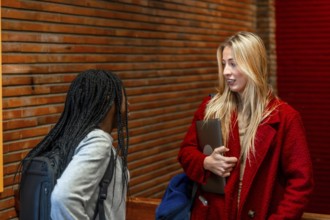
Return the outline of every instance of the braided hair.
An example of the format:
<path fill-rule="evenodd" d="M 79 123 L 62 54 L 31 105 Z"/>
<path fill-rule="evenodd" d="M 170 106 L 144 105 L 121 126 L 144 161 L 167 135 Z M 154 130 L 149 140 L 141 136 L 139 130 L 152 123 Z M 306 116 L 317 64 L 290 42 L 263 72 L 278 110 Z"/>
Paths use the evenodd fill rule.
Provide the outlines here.
<path fill-rule="evenodd" d="M 123 159 L 121 164 L 123 171 L 122 178 L 123 190 L 127 185 L 128 180 L 127 171 L 128 137 L 127 108 L 127 98 L 123 99 L 126 94 L 124 86 L 118 76 L 111 72 L 106 70 L 102 70 L 90 69 L 79 74 L 76 79 L 72 82 L 67 94 L 66 100 L 63 112 L 59 120 L 44 139 L 34 148 L 30 151 L 24 159 L 25 160 L 38 156 L 56 152 L 59 154 L 57 178 L 61 175 L 72 158 L 76 148 L 86 135 L 94 129 L 98 127 L 99 123 L 104 119 L 112 106 L 115 105 L 115 118 L 117 125 L 118 145 L 116 149 L 117 153 Z M 121 112 L 121 104 L 125 104 L 125 113 Z M 126 102 L 122 103 L 124 99 Z"/>

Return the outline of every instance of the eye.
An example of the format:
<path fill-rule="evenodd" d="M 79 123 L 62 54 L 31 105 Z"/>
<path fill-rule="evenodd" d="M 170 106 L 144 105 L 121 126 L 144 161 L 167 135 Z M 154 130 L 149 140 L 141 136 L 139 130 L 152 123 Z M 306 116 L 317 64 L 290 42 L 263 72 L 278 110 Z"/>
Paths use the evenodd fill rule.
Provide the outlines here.
<path fill-rule="evenodd" d="M 236 67 L 236 63 L 232 62 L 230 64 L 231 67 L 235 68 Z"/>

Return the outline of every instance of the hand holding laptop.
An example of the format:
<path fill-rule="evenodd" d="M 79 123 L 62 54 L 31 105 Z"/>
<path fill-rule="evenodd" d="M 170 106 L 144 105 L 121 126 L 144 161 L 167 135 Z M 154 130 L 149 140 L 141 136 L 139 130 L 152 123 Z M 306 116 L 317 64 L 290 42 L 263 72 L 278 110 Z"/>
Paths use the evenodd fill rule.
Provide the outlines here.
<path fill-rule="evenodd" d="M 219 176 L 226 177 L 230 176 L 230 174 L 237 162 L 237 158 L 235 157 L 230 157 L 224 156 L 225 152 L 229 151 L 229 149 L 223 146 L 220 147 L 216 148 L 215 148 L 211 155 L 205 158 L 204 163 L 204 167 L 205 169 L 210 171 Z"/>
<path fill-rule="evenodd" d="M 204 168 L 212 172 L 211 176 L 208 179 L 206 184 L 201 186 L 204 191 L 222 194 L 224 193 L 225 177 L 230 175 L 230 172 L 236 164 L 238 158 L 232 157 L 226 157 L 222 155 L 230 149 L 224 147 L 222 141 L 221 125 L 219 119 L 212 119 L 205 121 L 197 121 L 196 125 L 198 140 L 199 145 L 203 148 L 203 153 L 210 156 L 205 158 L 204 163 Z"/>

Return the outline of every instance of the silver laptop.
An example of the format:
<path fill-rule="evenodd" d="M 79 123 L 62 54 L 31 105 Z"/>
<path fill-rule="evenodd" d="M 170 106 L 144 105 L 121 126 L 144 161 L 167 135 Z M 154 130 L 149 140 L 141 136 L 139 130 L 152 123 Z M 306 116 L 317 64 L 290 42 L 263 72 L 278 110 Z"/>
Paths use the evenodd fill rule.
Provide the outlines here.
<path fill-rule="evenodd" d="M 203 149 L 203 153 L 207 155 L 210 155 L 213 151 L 216 148 L 223 145 L 222 140 L 222 136 L 220 120 L 218 119 L 209 119 L 211 120 L 206 120 L 196 121 L 196 125 L 198 142 L 199 146 Z M 224 194 L 225 181 L 224 177 L 217 176 L 216 174 L 211 173 L 211 175 L 207 180 L 206 184 L 205 185 L 201 185 L 201 187 L 204 191 L 209 192 L 221 194 Z"/>

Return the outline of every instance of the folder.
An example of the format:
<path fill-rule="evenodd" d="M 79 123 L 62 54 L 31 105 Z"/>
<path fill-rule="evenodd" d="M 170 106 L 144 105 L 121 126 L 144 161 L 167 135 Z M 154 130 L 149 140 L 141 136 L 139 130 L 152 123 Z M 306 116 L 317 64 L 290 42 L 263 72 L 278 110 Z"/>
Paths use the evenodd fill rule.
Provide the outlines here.
<path fill-rule="evenodd" d="M 221 124 L 219 119 L 210 119 L 208 120 L 204 120 L 196 121 L 197 137 L 199 146 L 203 149 L 203 154 L 210 155 L 213 151 L 216 148 L 223 145 L 222 139 Z M 213 173 L 212 172 L 207 180 L 205 185 L 201 185 L 202 190 L 208 192 L 216 193 L 220 194 L 224 194 L 224 188 L 226 183 L 226 179 Z"/>

